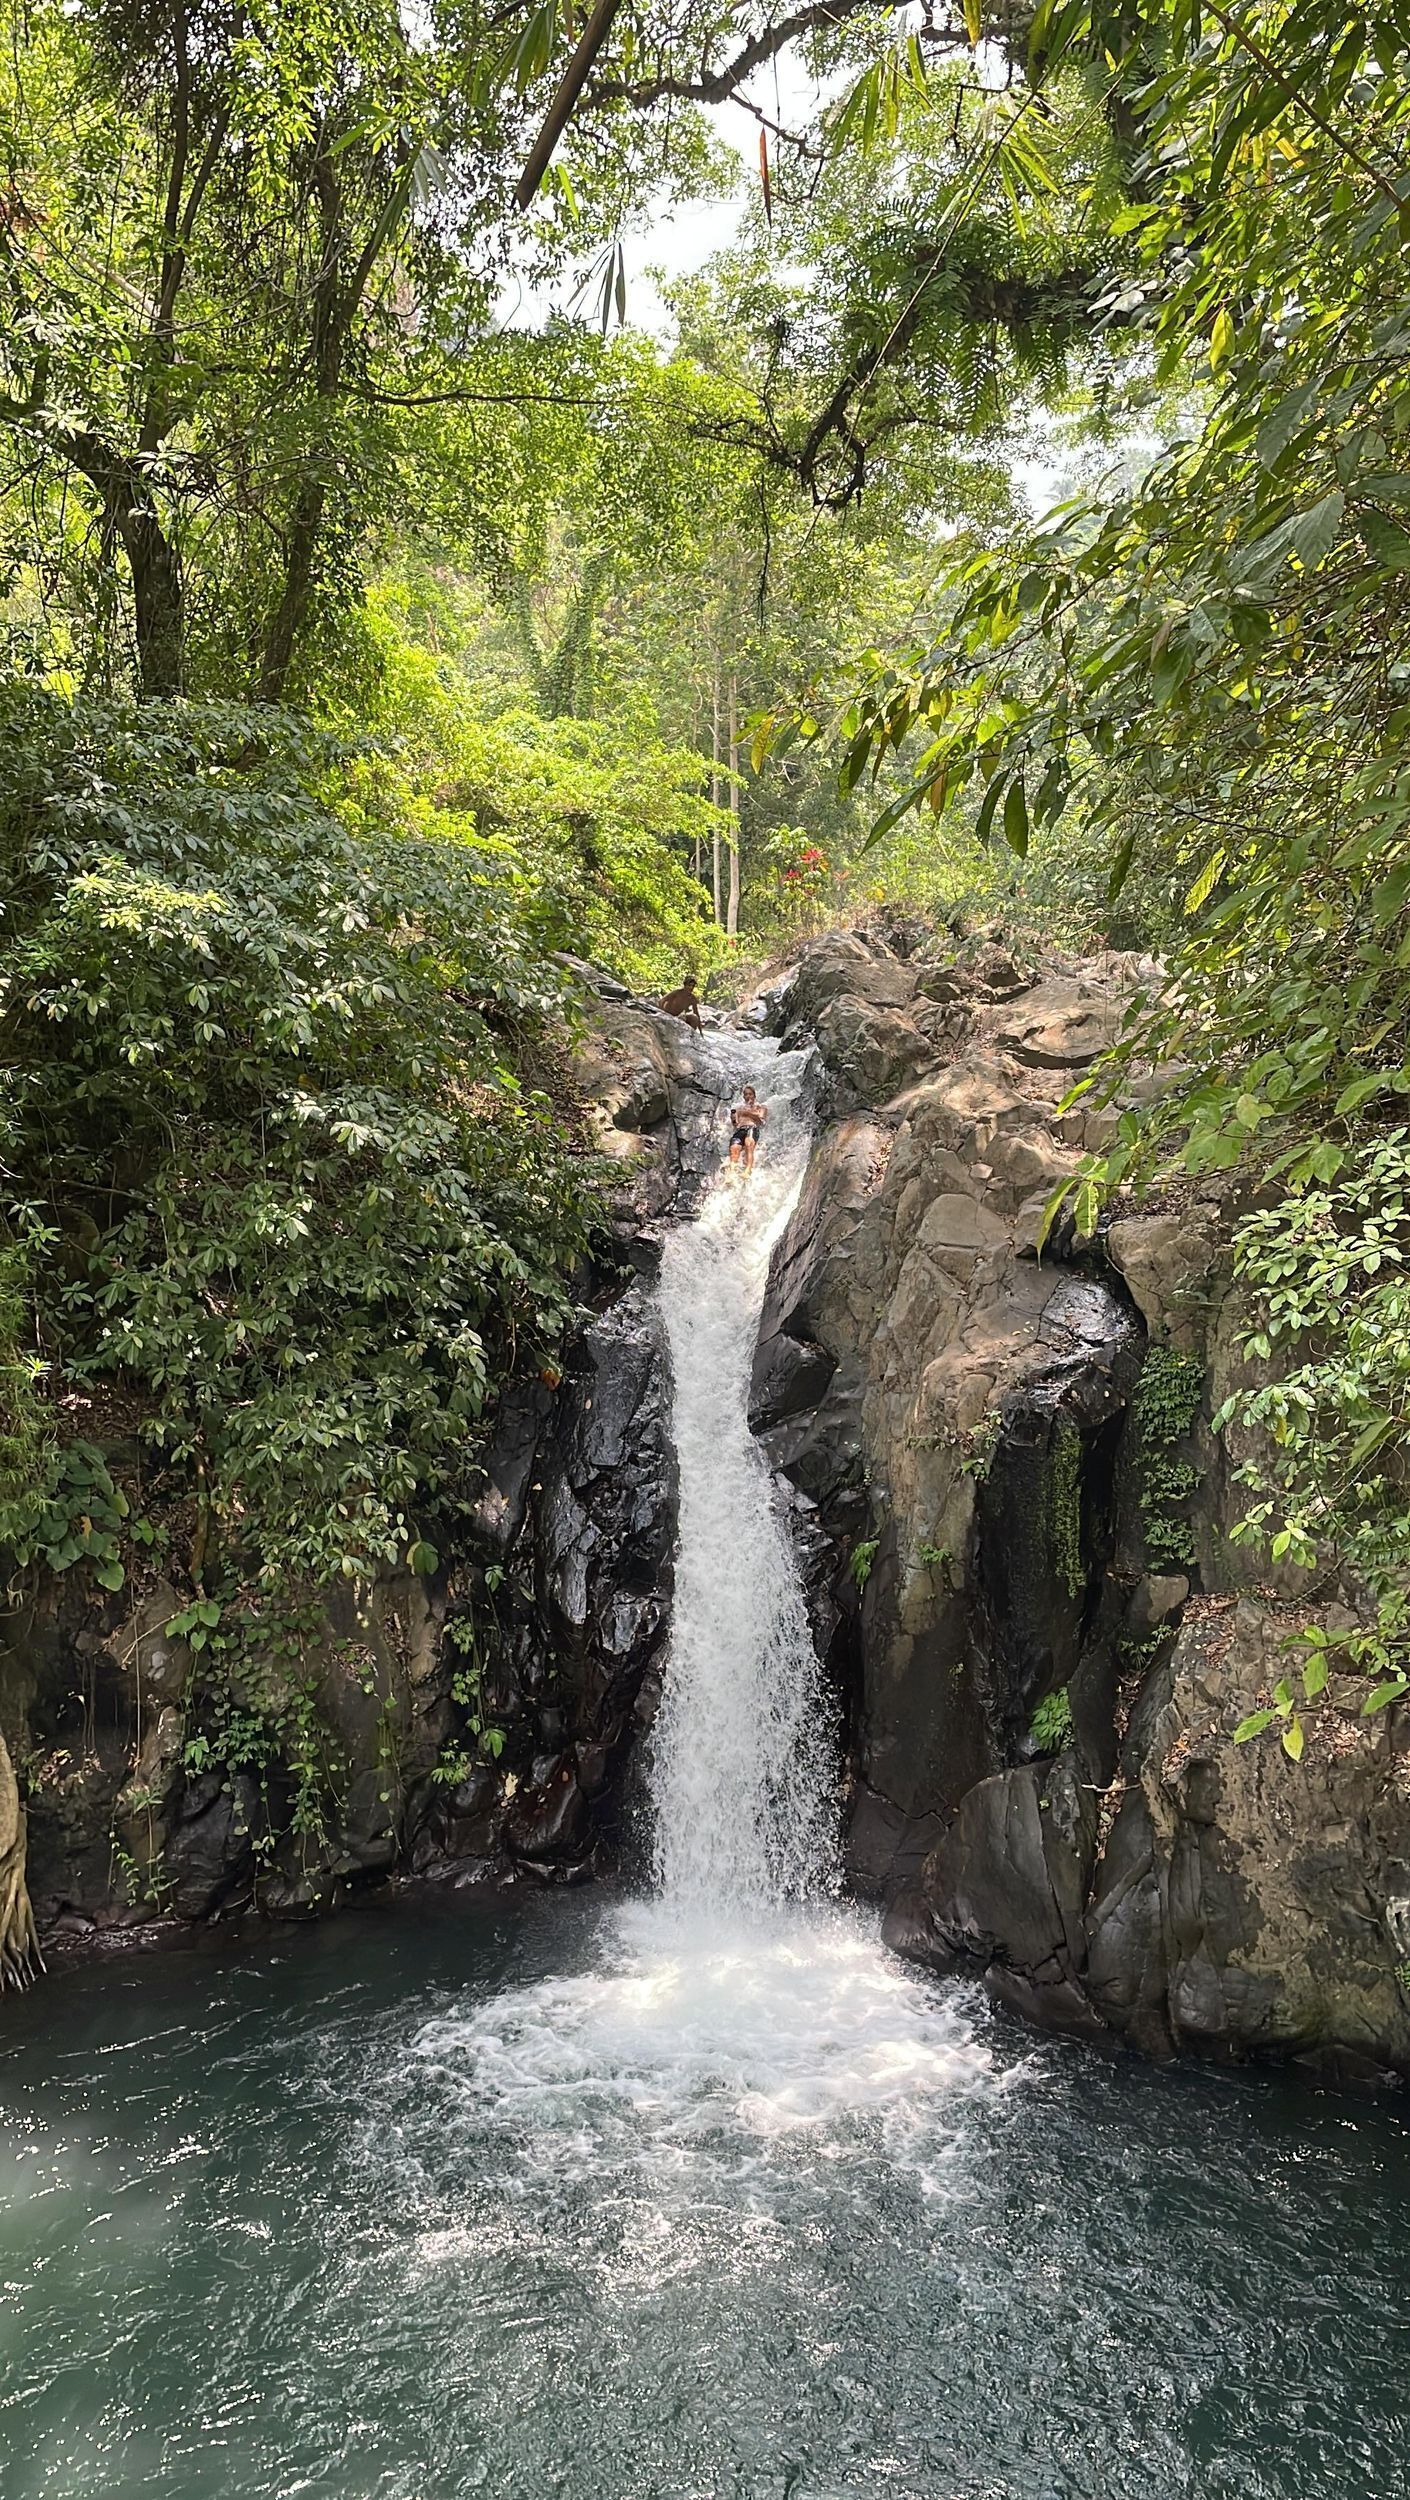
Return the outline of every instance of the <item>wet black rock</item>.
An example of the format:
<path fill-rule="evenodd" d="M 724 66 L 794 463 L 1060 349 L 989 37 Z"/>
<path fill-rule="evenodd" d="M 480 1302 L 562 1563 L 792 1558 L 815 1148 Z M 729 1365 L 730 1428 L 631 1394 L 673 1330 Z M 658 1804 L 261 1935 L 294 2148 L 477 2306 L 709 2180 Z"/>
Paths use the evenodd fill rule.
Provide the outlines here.
<path fill-rule="evenodd" d="M 585 1856 L 592 1825 L 590 1802 L 580 1783 L 576 1755 L 566 1752 L 553 1759 L 537 1762 L 509 1808 L 504 1831 L 510 1853 L 518 1860 L 549 1867 L 576 1864 Z"/>
<path fill-rule="evenodd" d="M 245 1906 L 252 1894 L 255 1872 L 254 1838 L 261 1812 L 257 1785 L 248 1774 L 224 1775 L 208 1772 L 187 1781 L 164 1853 L 161 1871 L 169 1886 L 164 1905 L 178 1917 L 198 1921 L 224 1909 Z"/>
<path fill-rule="evenodd" d="M 1087 1953 L 1082 1911 L 1095 1847 L 1095 1812 L 1067 1763 L 1015 1768 L 984 1779 L 968 1791 L 915 1886 L 903 1892 L 887 1914 L 884 1932 L 894 1947 L 941 1970 L 979 1976 L 998 2001 L 1048 2027 L 1096 2032 L 1103 2026 L 1081 1984 Z"/>

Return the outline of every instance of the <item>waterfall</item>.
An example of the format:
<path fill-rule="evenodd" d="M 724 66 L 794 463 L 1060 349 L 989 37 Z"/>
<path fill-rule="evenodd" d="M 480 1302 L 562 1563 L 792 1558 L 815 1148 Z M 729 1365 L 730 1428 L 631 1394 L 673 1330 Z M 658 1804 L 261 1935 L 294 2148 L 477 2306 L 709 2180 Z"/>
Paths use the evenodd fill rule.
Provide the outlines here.
<path fill-rule="evenodd" d="M 428 2266 L 458 2246 L 541 2246 L 557 2281 L 600 2322 L 635 2282 L 669 2310 L 678 2285 L 687 2312 L 721 2289 L 728 2344 L 731 2301 L 762 2267 L 783 2297 L 806 2248 L 833 2244 L 835 2212 L 898 2175 L 909 2199 L 940 2200 L 967 2133 L 960 2112 L 997 2084 L 971 2012 L 881 1950 L 875 1914 L 840 1901 L 834 1734 L 785 1513 L 747 1419 L 749 1380 L 770 1255 L 799 1193 L 811 1139 L 802 1096 L 807 1063 L 760 1040 L 711 1036 L 696 1049 L 696 1084 L 717 1089 L 721 1114 L 750 1081 L 771 1109 L 755 1173 L 717 1172 L 695 1221 L 672 1227 L 663 1256 L 658 1302 L 673 1371 L 680 1510 L 672 1638 L 648 1764 L 655 1884 L 648 1896 L 579 1907 L 574 1924 L 558 1899 L 555 1960 L 543 1976 L 438 2010 L 407 2042 L 368 2140 L 368 2164 L 409 2163 Z M 483 2166 L 491 2203 L 465 2239 L 465 2203 Z M 660 2475 L 631 2489 L 685 2493 L 686 2483 Z M 617 2454 L 592 2493 L 623 2488 Z M 443 2213 L 427 2183 L 448 2178 Z"/>
<path fill-rule="evenodd" d="M 832 1732 L 790 1532 L 747 1416 L 749 1382 L 771 1251 L 796 1200 L 809 1153 L 809 1125 L 801 1104 L 806 1061 L 761 1043 L 709 1060 L 722 1082 L 721 1119 L 743 1083 L 754 1082 L 770 1113 L 753 1175 L 727 1166 L 716 1176 L 696 1221 L 675 1228 L 665 1248 L 658 1296 L 674 1381 L 674 1423 L 680 1490 L 673 1630 L 650 1771 L 656 1882 L 668 1903 L 736 1913 L 822 1892 L 835 1883 L 837 1849 Z"/>

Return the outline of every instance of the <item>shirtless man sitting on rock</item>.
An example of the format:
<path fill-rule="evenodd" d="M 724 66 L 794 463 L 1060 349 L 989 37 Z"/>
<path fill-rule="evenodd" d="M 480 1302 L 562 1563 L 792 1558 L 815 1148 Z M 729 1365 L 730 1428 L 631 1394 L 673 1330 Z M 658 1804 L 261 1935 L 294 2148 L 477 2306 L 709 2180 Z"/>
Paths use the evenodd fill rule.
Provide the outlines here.
<path fill-rule="evenodd" d="M 695 976 L 687 974 L 681 986 L 660 999 L 659 1008 L 661 1012 L 672 1015 L 689 1024 L 698 1032 L 703 1032 Z"/>
<path fill-rule="evenodd" d="M 769 1116 L 767 1107 L 758 1102 L 754 1087 L 744 1086 L 742 1102 L 730 1108 L 732 1131 L 729 1150 L 730 1164 L 742 1167 L 746 1173 L 752 1172 L 762 1126 Z"/>

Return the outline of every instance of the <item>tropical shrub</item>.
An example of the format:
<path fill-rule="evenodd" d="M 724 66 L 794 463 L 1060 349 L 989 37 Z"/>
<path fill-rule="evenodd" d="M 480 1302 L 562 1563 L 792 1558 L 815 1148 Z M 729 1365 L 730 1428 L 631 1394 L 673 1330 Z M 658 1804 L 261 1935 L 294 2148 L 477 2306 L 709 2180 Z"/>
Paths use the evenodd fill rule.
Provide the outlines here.
<path fill-rule="evenodd" d="M 6 1499 L 52 1507 L 52 1442 L 133 1432 L 181 1520 L 192 1580 L 286 1588 L 427 1556 L 426 1519 L 473 1484 L 473 1429 L 499 1372 L 561 1331 L 590 1216 L 583 1163 L 531 1073 L 538 1037 L 565 1012 L 562 979 L 544 956 L 511 863 L 488 845 L 377 827 L 365 806 L 352 831 L 312 792 L 346 769 L 336 749 L 283 716 L 216 705 L 108 708 L 12 689 L 0 701 L 0 854 L 5 932 L 0 972 L 14 1217 L 11 1259 L 24 1255 L 35 1317 L 23 1326 L 47 1365 L 39 1459 Z"/>
<path fill-rule="evenodd" d="M 1309 1571 L 1324 1571 L 1330 1560 L 1365 1604 L 1365 1620 L 1330 1646 L 1377 1679 L 1363 1707 L 1373 1712 L 1410 1690 L 1410 1491 L 1405 1454 L 1410 1425 L 1410 1131 L 1399 1127 L 1361 1151 L 1334 1184 L 1312 1186 L 1246 1214 L 1236 1238 L 1235 1260 L 1250 1310 L 1241 1348 L 1265 1376 L 1226 1399 L 1215 1424 L 1254 1427 L 1255 1437 L 1236 1477 L 1253 1497 L 1235 1536 Z M 1315 1699 L 1327 1680 L 1329 1646 L 1319 1632 L 1303 1669 L 1304 1698 Z"/>

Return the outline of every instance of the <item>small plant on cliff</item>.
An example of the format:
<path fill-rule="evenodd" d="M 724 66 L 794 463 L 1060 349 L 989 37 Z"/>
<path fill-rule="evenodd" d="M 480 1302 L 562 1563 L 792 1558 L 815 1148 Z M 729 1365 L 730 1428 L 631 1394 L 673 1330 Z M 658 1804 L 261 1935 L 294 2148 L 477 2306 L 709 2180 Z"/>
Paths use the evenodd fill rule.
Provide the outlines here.
<path fill-rule="evenodd" d="M 1197 1358 L 1163 1344 L 1153 1344 L 1148 1348 L 1133 1402 L 1144 1440 L 1159 1446 L 1170 1445 L 1189 1431 L 1198 1415 L 1204 1380 L 1203 1367 Z"/>
<path fill-rule="evenodd" d="M 1306 1734 L 1289 1677 L 1284 1677 L 1275 1685 L 1270 1705 L 1257 1708 L 1240 1722 L 1234 1732 L 1234 1743 L 1243 1745 L 1260 1735 L 1275 1722 L 1281 1724 L 1281 1746 L 1293 1761 L 1301 1760 Z M 1309 1704 L 1318 1700 L 1325 1690 L 1334 1657 L 1347 1644 L 1333 1640 L 1321 1626 L 1311 1625 L 1288 1637 L 1282 1646 L 1291 1650 L 1302 1649 L 1306 1653 L 1301 1668 L 1302 1699 Z M 1384 1705 L 1374 1695 L 1365 1706 L 1369 1711 Z M 1385 1691 L 1383 1702 L 1397 1698 L 1398 1688 Z"/>
<path fill-rule="evenodd" d="M 1147 1455 L 1142 1461 L 1141 1508 L 1145 1545 L 1153 1562 L 1187 1568 L 1195 1559 L 1194 1535 L 1185 1511 L 1199 1480 L 1195 1468 L 1187 1462 Z"/>
<path fill-rule="evenodd" d="M 960 1464 L 962 1472 L 980 1483 L 987 1479 L 1002 1432 L 1002 1417 L 998 1408 L 990 1408 L 976 1423 L 965 1438 Z"/>
<path fill-rule="evenodd" d="M 916 1558 L 921 1565 L 947 1583 L 955 1556 L 947 1545 L 939 1545 L 926 1541 L 921 1541 L 916 1548 Z"/>
<path fill-rule="evenodd" d="M 1034 1711 L 1029 1726 L 1030 1743 L 1042 1754 L 1056 1754 L 1070 1739 L 1073 1723 L 1069 1689 L 1065 1686 L 1043 1697 Z"/>
<path fill-rule="evenodd" d="M 858 1590 L 864 1590 L 869 1579 L 879 1546 L 879 1537 L 859 1541 L 854 1548 L 847 1568 Z"/>

